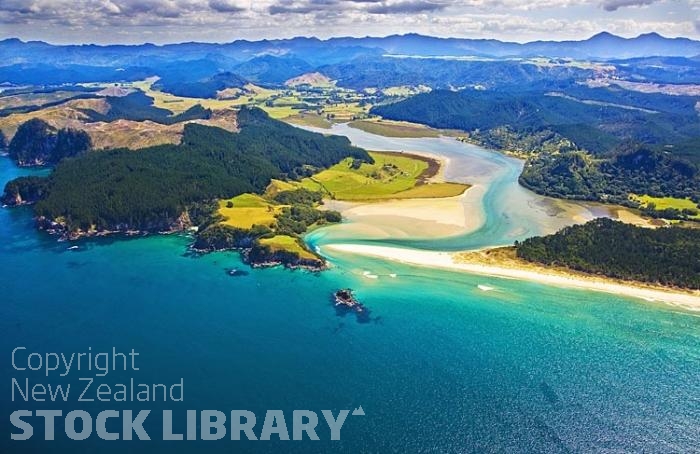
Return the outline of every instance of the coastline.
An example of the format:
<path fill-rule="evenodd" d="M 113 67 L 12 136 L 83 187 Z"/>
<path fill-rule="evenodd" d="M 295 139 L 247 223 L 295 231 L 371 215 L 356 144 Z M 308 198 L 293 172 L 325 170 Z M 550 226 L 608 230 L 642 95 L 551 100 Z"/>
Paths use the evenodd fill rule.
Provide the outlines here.
<path fill-rule="evenodd" d="M 557 268 L 550 268 L 515 259 L 511 260 L 498 256 L 487 257 L 484 251 L 469 251 L 453 253 L 380 246 L 349 244 L 326 244 L 325 249 L 346 253 L 365 255 L 423 267 L 448 269 L 454 271 L 512 279 L 530 281 L 545 285 L 601 292 L 640 299 L 650 302 L 659 302 L 689 310 L 700 312 L 700 291 L 682 290 L 673 288 L 613 279 Z"/>

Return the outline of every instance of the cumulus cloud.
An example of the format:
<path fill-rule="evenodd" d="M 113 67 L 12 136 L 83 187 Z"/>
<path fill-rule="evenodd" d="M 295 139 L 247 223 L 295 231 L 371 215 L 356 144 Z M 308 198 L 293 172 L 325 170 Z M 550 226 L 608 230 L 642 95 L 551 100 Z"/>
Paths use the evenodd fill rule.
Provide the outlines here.
<path fill-rule="evenodd" d="M 412 14 L 426 12 L 433 12 L 442 10 L 449 6 L 449 2 L 442 2 L 415 0 L 409 0 L 405 1 L 382 2 L 371 5 L 367 10 L 368 12 L 374 14 Z"/>
<path fill-rule="evenodd" d="M 209 7 L 215 11 L 228 13 L 235 12 L 240 12 L 246 9 L 237 3 L 237 2 L 229 0 L 209 0 Z"/>
<path fill-rule="evenodd" d="M 602 8 L 607 11 L 615 11 L 620 8 L 634 6 L 644 6 L 652 4 L 660 0 L 604 0 L 601 4 Z"/>
<path fill-rule="evenodd" d="M 281 0 L 276 2 L 269 7 L 269 13 L 274 14 L 320 14 L 345 11 L 374 14 L 410 14 L 439 11 L 455 3 L 454 1 L 416 0 Z"/>
<path fill-rule="evenodd" d="M 700 36 L 699 22 L 696 18 L 700 0 L 533 0 L 526 2 L 519 0 L 0 0 L 0 38 L 16 36 L 26 39 L 42 39 L 57 42 L 73 41 L 102 42 L 167 42 L 187 40 L 231 40 L 241 38 L 255 39 L 313 35 L 321 37 L 344 35 L 382 35 L 413 32 L 442 36 L 485 37 L 519 41 L 539 39 L 570 39 L 585 38 L 604 30 L 629 36 L 652 31 L 671 36 Z M 610 12 L 626 7 L 647 5 L 650 11 L 631 11 L 624 19 Z"/>

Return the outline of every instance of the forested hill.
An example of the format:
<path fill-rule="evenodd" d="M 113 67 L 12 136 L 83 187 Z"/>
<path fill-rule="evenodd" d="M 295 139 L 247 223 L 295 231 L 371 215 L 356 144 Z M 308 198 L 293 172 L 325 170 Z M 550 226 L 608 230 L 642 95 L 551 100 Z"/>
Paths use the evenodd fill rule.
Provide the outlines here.
<path fill-rule="evenodd" d="M 551 155 L 544 153 L 529 159 L 526 164 L 520 177 L 520 184 L 541 194 L 583 200 L 598 200 L 622 204 L 630 204 L 629 194 L 647 194 L 658 197 L 670 197 L 693 200 L 696 204 L 700 203 L 700 171 L 695 165 L 676 158 L 663 150 L 656 149 L 636 143 L 626 143 L 613 150 L 610 157 L 605 159 L 595 159 L 583 152 L 574 152 Z"/>
<path fill-rule="evenodd" d="M 516 244 L 518 258 L 547 265 L 561 266 L 580 271 L 616 278 L 696 289 L 700 289 L 700 230 L 675 227 L 652 229 L 641 228 L 604 218 L 591 221 L 584 225 L 568 227 L 553 235 L 532 238 Z"/>
<path fill-rule="evenodd" d="M 624 90 L 605 88 L 593 89 L 581 86 L 568 88 L 563 92 L 527 91 L 507 92 L 480 90 L 465 90 L 457 92 L 440 90 L 418 95 L 397 103 L 374 107 L 371 112 L 388 119 L 409 121 L 428 125 L 437 128 L 458 129 L 470 132 L 479 131 L 479 138 L 498 142 L 500 130 L 487 134 L 498 128 L 506 128 L 522 137 L 546 130 L 569 140 L 578 148 L 597 154 L 604 154 L 621 142 L 631 139 L 654 145 L 678 144 L 700 136 L 700 124 L 696 107 L 700 97 L 639 93 Z M 537 151 L 537 143 L 533 148 L 519 150 L 526 152 Z"/>
<path fill-rule="evenodd" d="M 67 157 L 76 156 L 87 153 L 91 146 L 91 139 L 85 132 L 69 129 L 63 129 L 57 130 L 41 119 L 35 118 L 23 123 L 18 129 L 8 147 L 9 156 L 20 165 L 52 165 Z"/>
<path fill-rule="evenodd" d="M 689 198 L 700 204 L 700 124 L 697 107 L 700 97 L 633 92 L 616 88 L 593 89 L 583 86 L 573 86 L 562 92 L 519 92 L 466 90 L 459 92 L 439 91 L 418 95 L 397 103 L 374 107 L 371 112 L 389 119 L 411 121 L 439 128 L 451 128 L 465 130 L 471 139 L 487 147 L 518 152 L 529 157 L 519 181 L 525 186 L 543 195 L 636 205 L 630 198 L 630 194 L 647 194 L 657 197 Z"/>
<path fill-rule="evenodd" d="M 157 231 L 171 229 L 187 209 L 198 203 L 218 198 L 231 197 L 246 192 L 262 192 L 273 178 L 294 178 L 334 164 L 347 157 L 372 162 L 371 157 L 363 150 L 351 146 L 348 139 L 336 136 L 329 137 L 295 128 L 270 118 L 261 110 L 243 108 L 239 114 L 240 133 L 231 133 L 222 129 L 195 124 L 186 125 L 181 145 L 158 146 L 135 151 L 122 149 L 89 153 L 82 157 L 63 159 L 48 178 L 20 178 L 9 183 L 5 188 L 4 203 L 36 202 L 35 209 L 37 215 L 52 220 L 59 220 L 68 231 L 95 229 L 100 230 L 130 230 Z"/>

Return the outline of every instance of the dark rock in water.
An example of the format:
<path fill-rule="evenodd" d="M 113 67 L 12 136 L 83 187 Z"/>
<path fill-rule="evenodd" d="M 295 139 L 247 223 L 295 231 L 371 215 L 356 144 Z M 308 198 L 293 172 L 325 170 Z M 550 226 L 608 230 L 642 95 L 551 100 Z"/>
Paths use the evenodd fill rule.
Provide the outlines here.
<path fill-rule="evenodd" d="M 204 255 L 205 254 L 200 251 L 198 251 L 190 247 L 182 254 L 182 257 L 193 258 L 197 259 L 203 257 Z"/>
<path fill-rule="evenodd" d="M 357 321 L 360 323 L 367 323 L 371 321 L 370 312 L 363 304 L 356 299 L 352 290 L 350 289 L 339 289 L 333 295 L 333 300 L 335 309 L 338 316 L 344 316 L 351 312 L 355 313 Z"/>
<path fill-rule="evenodd" d="M 557 404 L 560 399 L 558 395 L 554 389 L 546 382 L 542 381 L 539 386 L 541 391 L 546 399 L 552 404 Z"/>
<path fill-rule="evenodd" d="M 227 268 L 225 270 L 228 275 L 234 277 L 246 276 L 250 274 L 248 271 L 242 270 L 235 268 Z"/>

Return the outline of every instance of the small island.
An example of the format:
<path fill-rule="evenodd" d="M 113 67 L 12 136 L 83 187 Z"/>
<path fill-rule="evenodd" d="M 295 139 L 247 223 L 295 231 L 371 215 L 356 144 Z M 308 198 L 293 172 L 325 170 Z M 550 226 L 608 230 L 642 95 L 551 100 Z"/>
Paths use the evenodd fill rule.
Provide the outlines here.
<path fill-rule="evenodd" d="M 344 316 L 348 313 L 352 312 L 356 315 L 358 322 L 363 323 L 370 321 L 369 315 L 370 311 L 356 298 L 352 289 L 338 289 L 333 295 L 334 306 L 338 315 L 340 316 Z"/>

